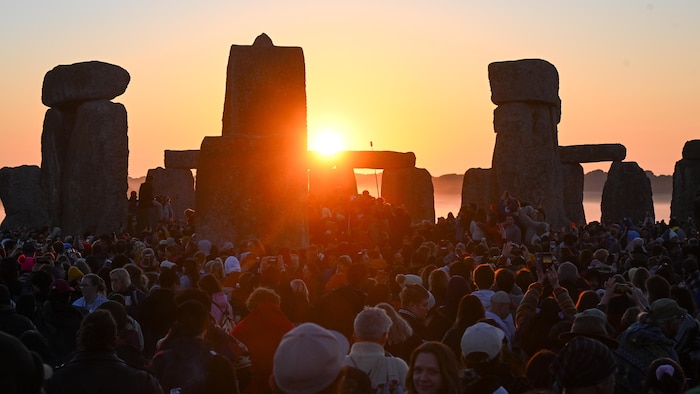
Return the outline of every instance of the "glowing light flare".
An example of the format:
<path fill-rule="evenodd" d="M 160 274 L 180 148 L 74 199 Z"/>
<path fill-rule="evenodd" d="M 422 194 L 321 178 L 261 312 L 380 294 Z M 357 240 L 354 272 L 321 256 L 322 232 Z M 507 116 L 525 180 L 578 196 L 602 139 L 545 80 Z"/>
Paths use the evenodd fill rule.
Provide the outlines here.
<path fill-rule="evenodd" d="M 311 150 L 315 151 L 326 156 L 332 156 L 340 151 L 345 149 L 345 142 L 338 131 L 327 129 L 329 130 L 324 130 L 316 134 L 312 139 Z"/>

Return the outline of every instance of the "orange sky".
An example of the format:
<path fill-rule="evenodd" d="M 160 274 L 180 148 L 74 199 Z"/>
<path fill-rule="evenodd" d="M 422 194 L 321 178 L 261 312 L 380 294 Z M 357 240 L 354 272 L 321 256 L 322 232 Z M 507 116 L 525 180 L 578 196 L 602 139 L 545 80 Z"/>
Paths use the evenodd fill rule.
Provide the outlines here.
<path fill-rule="evenodd" d="M 5 148 L 0 158 L 0 166 L 39 165 L 41 130 L 45 108 L 40 100 L 43 75 L 57 65 L 97 59 L 122 66 L 132 75 L 127 92 L 114 100 L 126 105 L 129 120 L 130 176 L 143 176 L 148 169 L 163 165 L 163 149 L 198 149 L 204 136 L 220 134 L 227 62 L 230 44 L 249 45 L 263 31 L 278 45 L 303 47 L 306 61 L 309 139 L 327 128 L 341 133 L 347 149 L 366 150 L 372 140 L 376 150 L 415 151 L 418 165 L 434 174 L 461 173 L 472 167 L 490 168 L 494 137 L 487 67 L 490 62 L 538 57 L 549 61 L 559 69 L 562 110 L 559 138 L 561 145 L 618 142 L 627 146 L 627 159 L 657 174 L 671 174 L 686 140 L 700 138 L 700 96 L 700 24 L 696 23 L 700 1 L 637 2 L 627 1 L 560 2 L 556 1 L 521 2 L 419 1 L 292 2 L 239 0 L 202 2 L 81 2 L 77 1 L 3 2 L 0 6 L 0 128 Z M 609 163 L 586 165 L 586 170 L 609 168 Z"/>

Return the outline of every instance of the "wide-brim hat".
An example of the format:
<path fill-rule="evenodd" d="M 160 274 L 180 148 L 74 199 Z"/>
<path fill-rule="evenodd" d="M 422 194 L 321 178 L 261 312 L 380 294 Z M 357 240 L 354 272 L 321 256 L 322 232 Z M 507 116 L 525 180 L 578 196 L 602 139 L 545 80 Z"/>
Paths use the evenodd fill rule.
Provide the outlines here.
<path fill-rule="evenodd" d="M 567 342 L 576 337 L 585 337 L 597 340 L 601 342 L 613 350 L 619 346 L 618 341 L 608 336 L 606 326 L 606 322 L 597 316 L 591 315 L 580 315 L 575 318 L 570 332 L 561 333 L 558 337 L 560 341 Z"/>

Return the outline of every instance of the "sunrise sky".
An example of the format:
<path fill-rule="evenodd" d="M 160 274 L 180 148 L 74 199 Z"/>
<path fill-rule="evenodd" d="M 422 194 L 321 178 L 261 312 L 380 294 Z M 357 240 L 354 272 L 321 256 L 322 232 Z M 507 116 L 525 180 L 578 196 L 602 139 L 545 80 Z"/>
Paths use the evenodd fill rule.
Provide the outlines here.
<path fill-rule="evenodd" d="M 277 46 L 302 46 L 306 62 L 309 142 L 327 129 L 338 133 L 346 149 L 367 150 L 371 140 L 376 150 L 414 151 L 419 165 L 434 174 L 463 173 L 471 167 L 490 168 L 495 137 L 487 67 L 490 62 L 540 57 L 554 64 L 559 71 L 563 118 L 559 126 L 559 145 L 618 142 L 627 146 L 627 159 L 654 173 L 671 175 L 686 140 L 700 138 L 700 1 L 493 1 L 287 1 L 48 1 L 0 1 L 0 132 L 3 144 L 0 166 L 40 165 L 42 121 L 47 108 L 41 102 L 41 87 L 45 73 L 57 65 L 96 60 L 117 64 L 128 71 L 132 78 L 125 94 L 113 100 L 127 106 L 129 127 L 129 176 L 139 177 L 149 169 L 163 165 L 163 150 L 199 149 L 203 137 L 220 135 L 227 63 L 230 44 L 250 45 L 258 34 L 266 32 Z M 585 170 L 609 168 L 609 163 L 586 165 Z"/>

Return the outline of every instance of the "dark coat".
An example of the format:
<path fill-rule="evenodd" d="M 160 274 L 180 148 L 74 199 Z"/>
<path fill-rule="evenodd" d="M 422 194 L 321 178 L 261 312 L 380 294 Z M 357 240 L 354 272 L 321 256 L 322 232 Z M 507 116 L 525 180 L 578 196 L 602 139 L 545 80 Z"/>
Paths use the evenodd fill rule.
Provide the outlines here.
<path fill-rule="evenodd" d="M 144 354 L 149 360 L 155 352 L 155 346 L 157 341 L 165 336 L 176 318 L 176 311 L 177 307 L 174 301 L 174 293 L 172 290 L 157 288 L 150 291 L 146 297 L 141 303 L 139 309 L 139 316 L 137 320 L 141 326 L 144 338 Z"/>
<path fill-rule="evenodd" d="M 159 394 L 163 392 L 155 376 L 147 371 L 135 368 L 128 365 L 122 360 L 118 358 L 113 350 L 100 350 L 96 351 L 81 351 L 75 354 L 69 362 L 56 369 L 52 377 L 48 382 L 48 394 L 60 394 L 64 393 L 79 394 L 97 393 L 112 394 L 130 393 L 137 394 Z"/>

